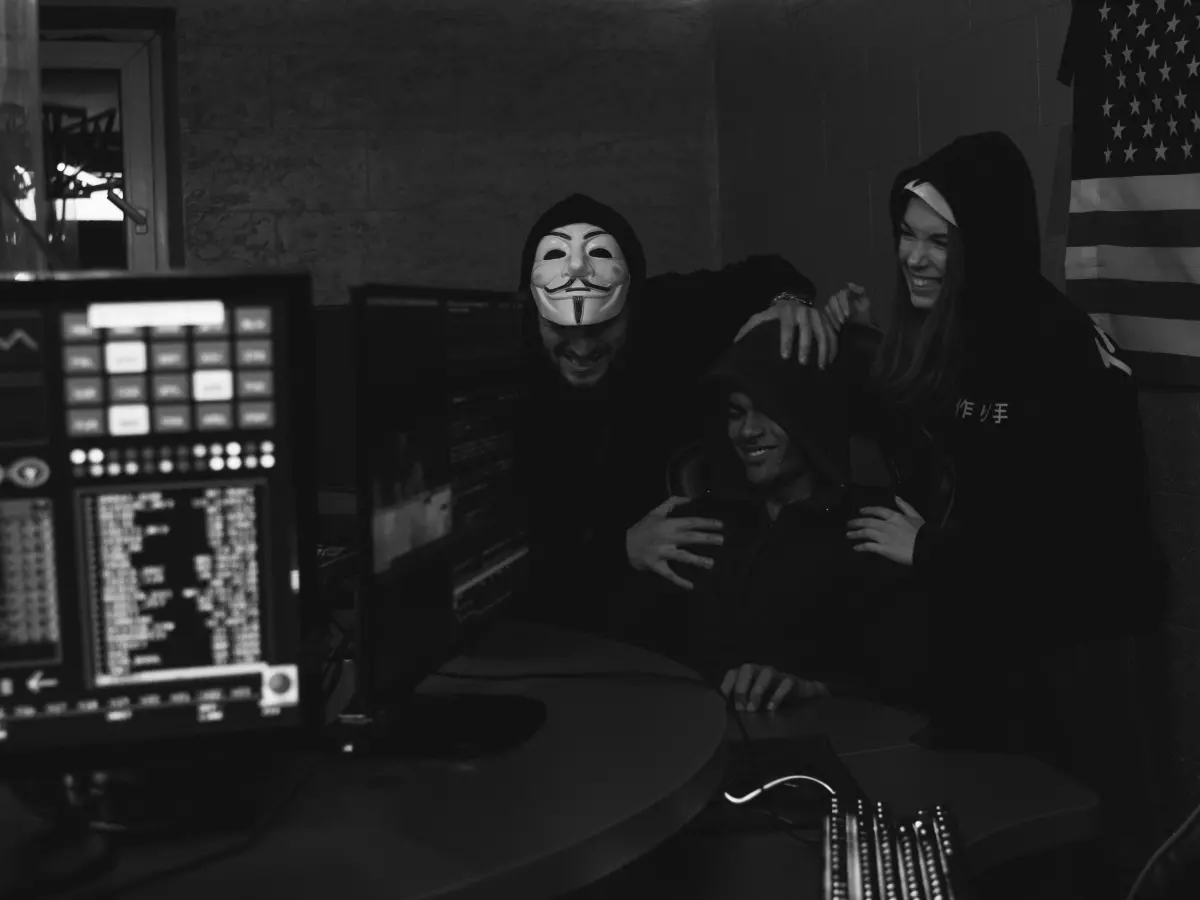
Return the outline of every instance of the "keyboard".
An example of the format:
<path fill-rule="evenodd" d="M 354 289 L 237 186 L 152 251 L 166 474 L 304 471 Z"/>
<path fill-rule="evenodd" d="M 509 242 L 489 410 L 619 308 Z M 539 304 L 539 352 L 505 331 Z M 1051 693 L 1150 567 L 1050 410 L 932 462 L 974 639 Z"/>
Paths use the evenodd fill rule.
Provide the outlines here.
<path fill-rule="evenodd" d="M 974 894 L 967 883 L 961 838 L 951 812 L 940 806 L 919 813 L 911 821 L 897 823 L 886 804 L 833 796 L 824 823 L 824 900 L 973 900 Z"/>

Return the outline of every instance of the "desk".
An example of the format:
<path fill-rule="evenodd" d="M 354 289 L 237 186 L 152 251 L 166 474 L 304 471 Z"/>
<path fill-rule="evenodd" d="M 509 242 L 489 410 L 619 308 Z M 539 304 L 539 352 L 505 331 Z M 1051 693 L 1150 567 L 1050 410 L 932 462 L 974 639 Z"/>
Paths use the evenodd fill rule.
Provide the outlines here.
<path fill-rule="evenodd" d="M 378 760 L 331 759 L 252 851 L 122 896 L 123 900 L 233 900 L 262 898 L 496 898 L 529 900 L 558 896 L 596 880 L 640 856 L 676 832 L 703 808 L 717 788 L 724 770 L 725 709 L 719 694 L 696 686 L 663 680 L 540 680 L 472 683 L 435 678 L 426 683 L 429 691 L 466 689 L 529 694 L 548 704 L 547 722 L 530 743 L 506 757 L 469 766 Z M 686 669 L 640 649 L 532 627 L 507 627 L 498 631 L 472 660 L 456 660 L 448 670 L 485 675 L 569 671 L 640 671 L 690 676 Z M 121 881 L 211 850 L 209 842 L 128 853 L 122 861 Z M 0 851 L 4 850 L 4 819 L 14 819 L 0 809 Z"/>
<path fill-rule="evenodd" d="M 590 884 L 640 857 L 653 870 L 686 873 L 698 897 L 800 897 L 803 883 L 819 884 L 821 857 L 780 834 L 668 842 L 714 795 L 724 769 L 723 743 L 729 724 L 719 695 L 688 684 L 660 679 L 469 681 L 432 677 L 425 691 L 472 690 L 529 694 L 548 704 L 547 723 L 529 744 L 504 758 L 468 766 L 332 759 L 252 851 L 123 896 L 124 900 L 279 898 L 549 898 Z M 1095 800 L 1033 760 L 926 753 L 907 741 L 924 725 L 918 717 L 854 701 L 829 699 L 780 714 L 745 717 L 752 738 L 824 732 L 869 796 L 892 802 L 901 813 L 943 801 L 957 808 L 969 849 L 990 864 L 1084 835 Z M 446 671 L 481 676 L 565 672 L 644 672 L 690 676 L 688 670 L 641 649 L 545 628 L 506 626 L 485 643 L 477 657 L 452 661 Z M 182 862 L 212 848 L 212 841 L 131 852 L 122 861 L 121 881 Z M 17 816 L 0 794 L 0 854 L 13 844 Z M 647 896 L 662 898 L 662 879 L 655 876 Z"/>

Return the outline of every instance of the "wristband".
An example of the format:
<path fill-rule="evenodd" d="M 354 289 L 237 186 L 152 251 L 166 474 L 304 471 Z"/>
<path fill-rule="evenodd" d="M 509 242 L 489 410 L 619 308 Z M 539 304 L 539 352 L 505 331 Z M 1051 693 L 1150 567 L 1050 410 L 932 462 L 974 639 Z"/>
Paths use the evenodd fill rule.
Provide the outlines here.
<path fill-rule="evenodd" d="M 805 297 L 786 291 L 776 295 L 772 301 L 771 305 L 773 306 L 783 302 L 795 302 L 806 307 L 811 308 L 815 307 L 812 298 Z"/>

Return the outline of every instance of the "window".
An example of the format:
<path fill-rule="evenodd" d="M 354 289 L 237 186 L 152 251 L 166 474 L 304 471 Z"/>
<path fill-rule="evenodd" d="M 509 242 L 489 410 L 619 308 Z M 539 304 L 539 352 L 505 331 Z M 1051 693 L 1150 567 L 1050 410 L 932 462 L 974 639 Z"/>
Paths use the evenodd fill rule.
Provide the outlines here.
<path fill-rule="evenodd" d="M 47 159 L 48 233 L 69 269 L 123 269 L 146 273 L 170 268 L 170 238 L 161 37 L 153 32 L 123 32 L 118 39 L 97 41 L 94 29 L 86 40 L 73 38 L 69 32 L 43 32 L 41 54 L 44 149 Z"/>

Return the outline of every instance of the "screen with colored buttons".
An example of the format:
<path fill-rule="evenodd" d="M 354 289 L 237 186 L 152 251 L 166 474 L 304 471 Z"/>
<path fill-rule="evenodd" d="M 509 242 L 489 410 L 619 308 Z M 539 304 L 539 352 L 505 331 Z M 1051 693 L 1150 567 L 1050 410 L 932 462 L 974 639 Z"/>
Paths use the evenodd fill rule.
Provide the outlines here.
<path fill-rule="evenodd" d="M 297 583 L 304 536 L 296 484 L 306 476 L 302 420 L 311 404 L 311 295 L 307 276 L 122 276 L 73 274 L 4 279 L 0 292 L 0 407 L 11 412 L 0 420 L 0 763 L 7 755 L 269 729 L 300 721 Z"/>

